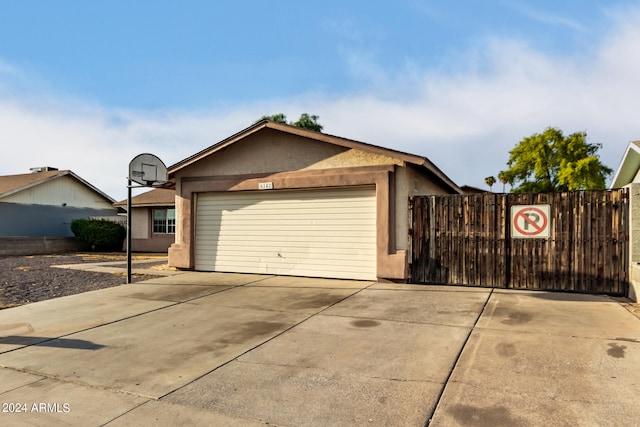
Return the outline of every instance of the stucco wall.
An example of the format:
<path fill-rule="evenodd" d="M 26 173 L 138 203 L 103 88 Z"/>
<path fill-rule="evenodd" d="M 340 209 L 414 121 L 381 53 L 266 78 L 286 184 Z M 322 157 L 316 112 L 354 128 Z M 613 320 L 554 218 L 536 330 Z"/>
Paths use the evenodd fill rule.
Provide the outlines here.
<path fill-rule="evenodd" d="M 143 252 L 164 253 L 168 252 L 168 248 L 175 242 L 175 234 L 154 234 L 152 238 L 146 239 L 132 239 L 132 252 Z"/>
<path fill-rule="evenodd" d="M 633 263 L 640 263 L 640 183 L 633 183 L 628 186 L 630 194 L 630 207 L 629 220 L 630 240 L 629 238 L 630 246 L 630 261 Z"/>
<path fill-rule="evenodd" d="M 628 297 L 635 302 L 639 302 L 638 298 L 640 297 L 640 265 L 636 263 L 632 263 L 630 266 L 630 273 L 629 271 L 630 279 Z"/>
<path fill-rule="evenodd" d="M 181 171 L 180 176 L 238 175 L 303 170 L 324 169 L 361 166 L 372 166 L 394 164 L 402 164 L 397 160 L 389 157 L 347 148 L 308 139 L 272 130 L 268 129 L 250 136 Z"/>
<path fill-rule="evenodd" d="M 640 295 L 640 183 L 633 183 L 627 186 L 630 194 L 629 225 L 629 231 L 630 235 L 629 240 L 629 270 L 630 282 L 629 297 L 637 302 Z"/>
<path fill-rule="evenodd" d="M 396 250 L 407 250 L 409 246 L 409 241 L 408 230 L 410 226 L 409 209 L 409 198 L 418 195 L 447 194 L 446 190 L 436 184 L 421 173 L 415 167 L 410 166 L 402 168 L 397 168 L 395 181 L 396 195 L 396 228 Z"/>

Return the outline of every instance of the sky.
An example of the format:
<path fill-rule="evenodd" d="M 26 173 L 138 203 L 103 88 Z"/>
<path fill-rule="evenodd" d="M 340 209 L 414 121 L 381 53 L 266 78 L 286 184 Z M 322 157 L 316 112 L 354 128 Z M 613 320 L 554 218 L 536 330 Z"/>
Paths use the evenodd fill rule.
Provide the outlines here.
<path fill-rule="evenodd" d="M 115 0 L 100 2 L 73 0 L 0 0 L 0 175 L 28 173 L 30 167 L 49 166 L 71 170 L 118 201 L 125 199 L 129 161 L 141 153 L 154 153 L 169 166 L 248 127 L 264 114 L 284 113 L 292 121 L 303 113 L 316 114 L 326 133 L 427 157 L 457 184 L 486 188 L 484 178 L 505 169 L 510 150 L 523 138 L 555 126 L 566 134 L 587 131 L 588 142 L 602 144 L 601 161 L 615 171 L 629 142 L 640 138 L 640 0 L 457 0 L 347 0 L 301 1 Z"/>

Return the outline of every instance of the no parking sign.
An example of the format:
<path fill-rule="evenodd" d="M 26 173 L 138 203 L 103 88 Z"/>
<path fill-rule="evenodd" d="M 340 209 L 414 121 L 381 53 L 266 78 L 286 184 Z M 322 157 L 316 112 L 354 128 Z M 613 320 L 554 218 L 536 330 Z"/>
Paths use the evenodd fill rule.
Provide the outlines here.
<path fill-rule="evenodd" d="M 546 204 L 544 205 L 517 205 L 511 207 L 511 236 L 515 238 L 550 238 L 550 205 Z"/>

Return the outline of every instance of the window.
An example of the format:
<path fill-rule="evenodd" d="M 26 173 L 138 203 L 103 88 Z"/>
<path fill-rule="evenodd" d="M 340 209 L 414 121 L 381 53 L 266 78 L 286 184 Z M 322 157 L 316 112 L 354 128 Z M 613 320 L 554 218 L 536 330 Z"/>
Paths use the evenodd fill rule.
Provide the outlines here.
<path fill-rule="evenodd" d="M 175 234 L 175 209 L 153 209 L 153 233 Z"/>

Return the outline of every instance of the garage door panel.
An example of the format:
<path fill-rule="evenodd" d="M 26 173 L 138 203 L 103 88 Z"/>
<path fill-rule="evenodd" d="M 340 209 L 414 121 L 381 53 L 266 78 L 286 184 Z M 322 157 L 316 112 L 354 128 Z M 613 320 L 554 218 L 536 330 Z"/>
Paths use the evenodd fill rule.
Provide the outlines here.
<path fill-rule="evenodd" d="M 233 224 L 226 224 L 227 228 L 235 226 L 235 229 L 242 229 L 242 227 L 260 227 L 265 222 L 269 222 L 269 224 L 294 225 L 298 225 L 305 226 L 309 224 L 323 224 L 339 226 L 360 227 L 368 227 L 368 222 L 375 221 L 375 216 L 355 216 L 351 218 L 346 217 L 324 218 L 318 218 L 313 220 L 303 219 L 298 216 L 282 215 L 275 215 L 255 215 L 254 217 L 244 220 L 235 220 Z M 219 229 L 222 223 L 229 221 L 221 217 L 220 219 L 211 219 L 207 226 Z"/>
<path fill-rule="evenodd" d="M 218 239 L 226 240 L 225 245 L 236 243 L 241 244 L 248 241 L 274 243 L 278 246 L 286 244 L 288 242 L 297 243 L 307 243 L 310 247 L 312 243 L 334 243 L 334 247 L 342 247 L 349 244 L 348 248 L 355 247 L 369 247 L 366 243 L 361 240 L 357 230 L 349 230 L 345 229 L 342 233 L 338 232 L 334 233 L 324 233 L 320 231 L 307 232 L 303 235 L 290 236 L 282 235 L 295 229 L 282 226 L 274 229 L 272 233 L 266 233 L 260 234 L 254 233 L 250 230 L 246 230 L 241 233 L 227 233 L 223 232 L 218 235 Z M 340 245 L 335 245 L 335 239 L 340 239 Z"/>
<path fill-rule="evenodd" d="M 316 224 L 313 228 L 307 225 L 264 224 L 247 227 L 237 226 L 238 228 L 232 229 L 228 226 L 223 226 L 221 232 L 217 234 L 222 237 L 227 236 L 231 238 L 235 236 L 249 235 L 258 237 L 263 236 L 275 237 L 280 236 L 284 233 L 294 233 L 303 235 L 308 238 L 327 236 L 328 237 L 354 237 L 358 238 L 362 235 L 359 232 L 367 231 L 367 228 L 360 225 L 357 227 L 353 227 L 346 225 L 333 225 L 331 231 L 324 231 L 318 227 L 323 224 Z M 268 231 L 263 230 L 265 226 L 269 227 Z"/>
<path fill-rule="evenodd" d="M 340 263 L 357 265 L 364 261 L 368 261 L 372 254 L 370 253 L 347 253 L 343 251 L 334 253 L 322 252 L 313 252 L 306 255 L 295 254 L 291 254 L 284 251 L 278 251 L 281 255 L 277 262 L 282 262 L 286 261 L 293 262 L 293 260 L 305 260 L 310 264 L 321 264 L 325 265 L 328 262 L 340 261 Z M 241 256 L 235 251 L 217 251 L 215 254 L 219 262 L 228 260 L 241 261 L 246 261 L 247 257 L 254 257 L 258 260 L 263 259 L 270 259 L 271 251 L 265 250 L 256 250 L 252 251 L 245 251 Z"/>
<path fill-rule="evenodd" d="M 217 217 L 211 218 L 211 221 L 219 223 L 222 222 L 224 217 L 229 214 L 234 214 L 236 221 L 241 221 L 250 222 L 267 219 L 270 220 L 283 220 L 287 218 L 301 219 L 305 215 L 313 216 L 323 209 L 318 208 L 308 209 L 298 209 L 288 208 L 286 211 L 275 209 L 260 211 L 245 212 L 241 207 L 241 210 L 237 211 L 230 210 L 219 213 Z M 341 220 L 357 222 L 364 218 L 375 219 L 375 212 L 362 212 L 362 207 L 359 209 L 354 209 L 351 211 L 344 211 L 332 212 L 332 217 L 323 219 L 335 221 Z M 211 208 L 215 209 L 215 205 L 204 206 L 200 205 L 201 208 Z M 367 209 L 375 209 L 375 206 L 371 206 Z M 338 206 L 334 209 L 340 209 Z"/>
<path fill-rule="evenodd" d="M 275 251 L 281 254 L 285 253 L 294 254 L 302 252 L 319 256 L 325 254 L 328 256 L 337 255 L 352 257 L 360 255 L 363 257 L 371 257 L 375 256 L 375 250 L 367 247 L 344 248 L 331 246 L 333 242 L 320 242 L 315 244 L 311 249 L 308 244 L 304 242 L 295 242 L 292 244 L 288 244 L 285 251 L 282 244 L 265 241 L 250 246 L 238 244 L 227 244 L 223 247 L 219 248 L 209 253 L 216 253 L 220 256 L 227 254 L 237 254 L 239 249 L 242 249 L 242 255 L 248 255 L 253 253 L 264 254 L 271 254 Z"/>
<path fill-rule="evenodd" d="M 331 274 L 334 273 L 335 263 L 328 262 L 312 264 L 300 264 L 299 260 L 281 261 L 275 261 L 268 259 L 262 261 L 258 260 L 256 262 L 262 270 L 262 274 L 271 274 L 294 275 L 320 277 L 331 277 Z M 223 267 L 230 270 L 217 270 L 227 272 L 236 272 L 246 266 L 246 260 L 240 259 L 234 260 L 227 260 Z M 361 271 L 362 267 L 361 263 L 344 264 L 339 267 L 340 272 L 344 272 L 357 273 Z M 307 270 L 311 271 L 322 272 L 319 274 L 298 274 Z M 274 273 L 277 269 L 278 273 Z M 286 270 L 290 270 L 288 273 Z"/>
<path fill-rule="evenodd" d="M 339 258 L 329 259 L 315 258 L 313 264 L 305 264 L 300 262 L 300 258 L 296 258 L 291 261 L 287 258 L 277 259 L 256 257 L 255 262 L 258 263 L 267 264 L 273 267 L 281 267 L 285 266 L 291 268 L 295 265 L 300 265 L 300 268 L 307 268 L 311 265 L 316 268 L 321 268 L 324 270 L 329 270 L 335 266 L 337 259 L 341 261 L 339 268 L 341 270 L 345 270 L 358 271 L 362 269 L 362 261 L 353 260 L 345 261 Z M 223 256 L 220 261 L 225 267 L 233 264 L 240 268 L 244 268 L 247 259 L 234 256 L 227 257 Z M 376 267 L 373 265 L 369 265 L 369 267 Z"/>
<path fill-rule="evenodd" d="M 279 274 L 372 280 L 376 278 L 376 242 L 375 187 L 292 191 L 268 191 L 233 193 L 208 193 L 199 195 L 196 210 L 196 266 L 197 270 Z"/>
<path fill-rule="evenodd" d="M 257 212 L 249 216 L 232 213 L 235 216 L 234 223 L 243 224 L 258 224 L 264 221 L 286 223 L 292 221 L 302 224 L 312 223 L 320 221 L 328 223 L 341 224 L 349 223 L 356 225 L 360 224 L 364 220 L 375 220 L 375 215 L 365 215 L 356 213 L 350 214 L 332 214 L 333 217 L 308 219 L 308 217 L 318 214 L 318 210 L 302 213 L 298 212 L 270 213 L 263 213 L 261 214 Z M 218 225 L 225 221 L 225 212 L 220 218 L 210 218 L 211 225 Z"/>

